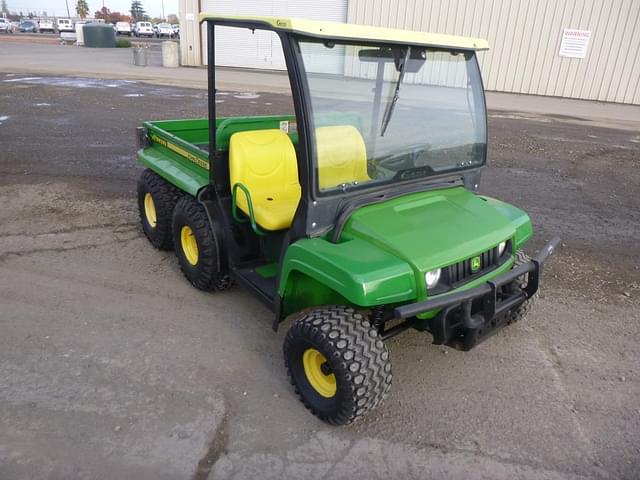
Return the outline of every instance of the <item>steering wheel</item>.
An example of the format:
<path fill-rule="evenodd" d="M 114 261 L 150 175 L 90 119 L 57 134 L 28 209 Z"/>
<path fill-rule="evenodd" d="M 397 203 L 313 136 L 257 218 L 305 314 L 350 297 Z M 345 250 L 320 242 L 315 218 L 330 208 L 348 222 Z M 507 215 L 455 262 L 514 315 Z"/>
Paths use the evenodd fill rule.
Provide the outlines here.
<path fill-rule="evenodd" d="M 375 161 L 376 165 L 385 169 L 393 171 L 400 171 L 417 167 L 416 163 L 421 153 L 429 149 L 429 144 L 413 144 L 400 151 L 380 158 Z"/>

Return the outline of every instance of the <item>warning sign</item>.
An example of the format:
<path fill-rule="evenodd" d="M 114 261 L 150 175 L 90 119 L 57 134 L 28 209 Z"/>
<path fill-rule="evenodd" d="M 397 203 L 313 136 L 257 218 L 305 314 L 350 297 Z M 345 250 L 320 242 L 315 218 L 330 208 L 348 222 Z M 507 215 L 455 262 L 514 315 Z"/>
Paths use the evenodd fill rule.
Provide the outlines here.
<path fill-rule="evenodd" d="M 591 34 L 591 31 L 586 30 L 564 29 L 560 48 L 559 55 L 563 57 L 578 58 L 585 58 Z"/>

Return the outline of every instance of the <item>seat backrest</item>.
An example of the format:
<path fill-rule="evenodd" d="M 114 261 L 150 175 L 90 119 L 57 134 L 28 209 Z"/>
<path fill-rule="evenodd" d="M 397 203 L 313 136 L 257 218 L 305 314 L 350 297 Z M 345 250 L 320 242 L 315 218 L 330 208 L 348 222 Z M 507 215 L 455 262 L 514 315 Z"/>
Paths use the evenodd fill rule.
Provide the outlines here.
<path fill-rule="evenodd" d="M 300 198 L 300 189 L 295 149 L 287 134 L 278 129 L 248 131 L 235 133 L 231 136 L 229 150 L 229 164 L 231 189 L 237 183 L 243 184 L 250 193 L 256 215 L 267 212 L 272 216 L 279 210 L 278 206 L 291 204 L 291 208 L 284 208 L 281 215 L 288 216 L 289 224 Z M 246 196 L 240 193 L 237 197 L 237 206 L 246 213 L 250 213 Z M 287 224 L 283 219 L 271 219 L 268 223 Z M 255 219 L 260 224 L 260 218 Z"/>
<path fill-rule="evenodd" d="M 367 158 L 365 142 L 359 132 L 353 125 L 340 125 L 320 127 L 316 129 L 316 137 L 319 185 L 321 189 L 331 188 L 346 183 L 370 181 L 367 169 Z"/>

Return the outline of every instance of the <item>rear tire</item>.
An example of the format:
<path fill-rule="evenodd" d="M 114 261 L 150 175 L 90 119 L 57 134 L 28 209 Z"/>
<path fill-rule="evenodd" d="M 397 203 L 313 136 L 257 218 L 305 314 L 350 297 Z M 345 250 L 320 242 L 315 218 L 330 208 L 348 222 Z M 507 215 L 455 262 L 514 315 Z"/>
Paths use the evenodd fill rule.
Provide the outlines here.
<path fill-rule="evenodd" d="M 525 318 L 532 308 L 538 296 L 537 292 L 533 296 L 525 301 L 514 310 L 509 313 L 509 323 L 513 323 Z M 523 290 L 527 285 L 527 275 L 524 275 L 517 278 L 510 285 L 511 290 Z M 517 250 L 513 268 L 515 268 L 530 261 L 530 257 L 521 250 Z"/>
<path fill-rule="evenodd" d="M 185 196 L 178 201 L 174 210 L 173 219 L 173 240 L 176 254 L 183 272 L 192 285 L 201 290 L 208 291 L 220 291 L 226 289 L 232 284 L 226 267 L 224 250 L 210 223 L 206 212 L 203 206 L 190 196 Z"/>
<path fill-rule="evenodd" d="M 345 425 L 351 423 L 380 404 L 388 394 L 392 380 L 391 365 L 387 349 L 377 332 L 363 316 L 350 307 L 338 306 L 329 306 L 310 311 L 299 318 L 292 324 L 284 340 L 283 352 L 288 375 L 300 399 L 311 412 L 325 422 L 336 425 Z"/>
<path fill-rule="evenodd" d="M 171 230 L 173 210 L 182 194 L 180 190 L 149 169 L 146 169 L 141 175 L 138 181 L 137 191 L 138 195 L 138 204 L 141 223 L 145 234 L 153 246 L 161 250 L 170 250 L 173 246 L 173 239 Z"/>

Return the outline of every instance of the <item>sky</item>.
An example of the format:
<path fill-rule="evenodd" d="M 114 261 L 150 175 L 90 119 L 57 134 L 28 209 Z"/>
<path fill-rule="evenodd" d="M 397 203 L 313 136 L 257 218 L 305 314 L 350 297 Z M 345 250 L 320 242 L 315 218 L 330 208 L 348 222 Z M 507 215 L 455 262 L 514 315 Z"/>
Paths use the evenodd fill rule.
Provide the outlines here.
<path fill-rule="evenodd" d="M 48 15 L 59 16 L 67 16 L 65 0 L 7 0 L 8 7 L 9 11 L 15 12 L 24 11 L 22 12 L 35 11 L 39 12 L 46 11 Z M 161 16 L 163 2 L 165 15 L 172 13 L 178 14 L 178 0 L 142 0 L 142 4 L 147 13 L 152 17 Z M 131 4 L 131 0 L 104 0 L 104 4 L 109 10 L 124 13 L 128 12 Z M 103 4 L 103 0 L 87 0 L 90 10 L 92 16 L 94 12 L 102 8 Z M 73 17 L 75 14 L 75 10 L 76 0 L 68 0 L 69 10 Z"/>

